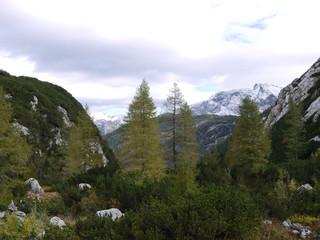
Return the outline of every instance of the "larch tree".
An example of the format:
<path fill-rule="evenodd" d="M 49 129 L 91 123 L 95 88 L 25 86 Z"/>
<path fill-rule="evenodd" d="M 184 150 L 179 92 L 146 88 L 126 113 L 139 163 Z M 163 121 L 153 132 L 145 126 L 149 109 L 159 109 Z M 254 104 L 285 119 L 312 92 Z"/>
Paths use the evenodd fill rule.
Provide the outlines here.
<path fill-rule="evenodd" d="M 165 137 L 169 140 L 164 141 L 170 145 L 168 150 L 166 150 L 166 158 L 170 163 L 171 161 L 174 168 L 176 165 L 177 160 L 178 156 L 177 145 L 177 132 L 179 117 L 179 111 L 181 107 L 185 102 L 182 92 L 181 92 L 176 83 L 174 83 L 173 88 L 169 90 L 170 92 L 166 100 L 163 105 L 164 108 L 166 112 L 166 116 L 165 131 L 167 136 Z"/>
<path fill-rule="evenodd" d="M 96 166 L 102 166 L 104 158 L 101 145 L 99 143 L 100 141 L 98 135 L 99 134 L 96 128 L 93 124 L 93 121 L 89 114 L 89 109 L 87 105 L 85 108 L 86 112 L 81 112 L 77 118 L 77 123 L 72 125 L 69 130 L 67 139 L 65 157 L 65 165 L 63 169 L 63 173 L 67 178 L 73 174 L 82 173 Z"/>
<path fill-rule="evenodd" d="M 237 174 L 240 179 L 247 175 L 260 173 L 268 162 L 271 151 L 271 145 L 270 140 L 265 128 L 261 117 L 259 113 L 257 104 L 254 101 L 247 97 L 243 101 L 240 107 L 240 115 L 234 132 L 225 157 L 231 169 L 236 170 Z"/>
<path fill-rule="evenodd" d="M 176 137 L 177 141 L 177 160 L 176 164 L 177 182 L 180 191 L 184 192 L 189 191 L 195 189 L 196 185 L 195 181 L 196 179 L 196 165 L 198 161 L 199 157 L 199 147 L 196 141 L 196 133 L 197 129 L 192 117 L 192 111 L 189 106 L 185 101 L 179 109 L 179 121 L 177 125 Z"/>
<path fill-rule="evenodd" d="M 285 146 L 284 145 L 286 160 L 289 161 L 294 160 L 298 160 L 301 154 L 305 148 L 306 146 L 305 134 L 306 132 L 304 128 L 304 124 L 302 118 L 301 109 L 297 106 L 296 105 L 293 100 L 291 96 L 289 99 L 288 105 L 289 107 L 288 112 L 285 117 L 285 122 L 287 126 L 283 131 L 283 142 Z"/>
<path fill-rule="evenodd" d="M 30 148 L 24 136 L 22 136 L 20 130 L 12 124 L 13 118 L 13 110 L 11 104 L 7 102 L 5 94 L 1 86 L 0 88 L 0 186 L 12 182 L 24 173 L 25 167 L 30 156 L 31 152 Z"/>
<path fill-rule="evenodd" d="M 125 121 L 125 125 L 121 134 L 123 141 L 120 152 L 120 161 L 125 170 L 156 178 L 160 178 L 164 176 L 164 164 L 163 155 L 160 149 L 160 135 L 158 123 L 158 119 L 156 116 L 156 107 L 150 95 L 150 89 L 146 80 L 142 80 L 141 84 L 137 89 L 136 94 L 132 102 L 129 106 L 128 112 Z"/>

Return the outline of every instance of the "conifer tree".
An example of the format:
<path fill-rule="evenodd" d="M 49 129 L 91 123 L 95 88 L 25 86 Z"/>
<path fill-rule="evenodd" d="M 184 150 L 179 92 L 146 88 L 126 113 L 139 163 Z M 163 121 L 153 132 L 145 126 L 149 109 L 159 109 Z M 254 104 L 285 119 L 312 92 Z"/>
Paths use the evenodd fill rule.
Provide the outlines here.
<path fill-rule="evenodd" d="M 75 173 L 82 173 L 93 167 L 103 165 L 103 156 L 101 150 L 101 146 L 99 143 L 99 139 L 97 130 L 93 124 L 92 119 L 89 114 L 89 109 L 87 105 L 85 108 L 86 111 L 80 113 L 77 119 L 77 123 L 72 125 L 69 130 L 67 140 L 66 152 L 65 157 L 65 166 L 63 170 L 64 174 L 66 177 L 70 176 Z"/>
<path fill-rule="evenodd" d="M 141 84 L 137 89 L 136 94 L 132 102 L 129 106 L 128 113 L 125 119 L 126 124 L 124 127 L 122 134 L 123 140 L 123 144 L 120 151 L 121 155 L 120 160 L 125 169 L 130 172 L 139 173 L 157 178 L 163 177 L 164 171 L 164 162 L 160 148 L 160 134 L 158 124 L 158 120 L 156 116 L 156 107 L 149 93 L 150 89 L 146 80 L 143 80 Z"/>
<path fill-rule="evenodd" d="M 165 152 L 167 152 L 166 156 L 167 160 L 172 161 L 173 165 L 173 167 L 175 167 L 177 160 L 178 155 L 177 146 L 177 126 L 179 119 L 179 110 L 184 103 L 185 101 L 181 92 L 176 83 L 174 83 L 173 88 L 169 90 L 170 92 L 163 106 L 168 114 L 166 126 L 166 131 L 169 136 L 170 141 L 166 141 L 166 145 L 167 144 L 171 145 L 170 150 Z"/>
<path fill-rule="evenodd" d="M 27 143 L 25 138 L 21 135 L 19 129 L 14 126 L 11 122 L 13 119 L 13 110 L 10 103 L 7 102 L 3 89 L 0 86 L 0 186 L 6 184 L 10 182 L 19 175 L 23 174 L 26 164 L 31 153 L 30 148 Z"/>
<path fill-rule="evenodd" d="M 285 145 L 285 154 L 287 161 L 294 160 L 298 160 L 306 145 L 305 134 L 304 124 L 302 118 L 301 109 L 297 106 L 296 105 L 293 100 L 291 96 L 289 99 L 288 105 L 289 107 L 288 112 L 285 117 L 285 123 L 287 124 L 287 128 L 283 130 L 283 142 Z"/>
<path fill-rule="evenodd" d="M 248 174 L 256 173 L 260 172 L 263 168 L 268 162 L 268 158 L 270 155 L 271 150 L 270 141 L 267 133 L 258 110 L 258 106 L 254 101 L 247 97 L 243 101 L 240 107 L 240 115 L 234 132 L 225 157 L 230 167 L 238 172 L 240 176 L 236 176 L 241 178 Z"/>
<path fill-rule="evenodd" d="M 195 189 L 196 183 L 195 184 L 196 174 L 196 165 L 198 161 L 199 157 L 199 149 L 198 145 L 196 141 L 196 133 L 197 129 L 192 117 L 192 111 L 189 106 L 185 101 L 179 110 L 179 122 L 178 122 L 176 135 L 177 139 L 177 161 L 176 165 L 177 179 L 177 184 L 179 185 L 180 191 L 184 192 L 190 190 Z"/>

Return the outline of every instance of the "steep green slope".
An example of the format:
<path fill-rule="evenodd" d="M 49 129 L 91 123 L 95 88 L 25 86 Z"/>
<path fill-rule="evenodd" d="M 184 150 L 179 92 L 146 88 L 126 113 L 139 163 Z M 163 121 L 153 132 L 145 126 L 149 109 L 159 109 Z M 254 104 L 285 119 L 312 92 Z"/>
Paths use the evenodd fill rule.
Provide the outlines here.
<path fill-rule="evenodd" d="M 63 164 L 63 159 L 65 140 L 68 127 L 72 124 L 77 122 L 77 117 L 80 113 L 85 111 L 81 104 L 69 93 L 61 87 L 50 83 L 41 81 L 35 78 L 20 76 L 21 77 L 12 76 L 4 71 L 0 71 L 0 85 L 6 94 L 7 99 L 12 105 L 14 113 L 14 124 L 19 127 L 27 138 L 29 144 L 32 146 L 33 154 L 29 164 L 29 175 L 44 180 L 50 181 L 61 172 L 61 168 Z M 100 137 L 100 142 L 106 154 L 107 159 L 113 159 L 113 153 Z M 99 136 L 98 128 L 95 133 Z"/>

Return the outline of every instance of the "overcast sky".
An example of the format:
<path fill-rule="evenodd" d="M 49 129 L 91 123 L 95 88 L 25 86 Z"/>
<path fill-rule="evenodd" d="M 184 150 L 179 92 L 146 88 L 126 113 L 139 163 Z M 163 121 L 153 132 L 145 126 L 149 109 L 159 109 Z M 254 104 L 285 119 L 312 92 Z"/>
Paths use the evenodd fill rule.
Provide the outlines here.
<path fill-rule="evenodd" d="M 98 118 L 104 113 L 125 112 L 143 78 L 149 82 L 153 99 L 158 105 L 167 95 L 174 82 L 179 86 L 189 104 L 206 100 L 214 93 L 221 90 L 247 87 L 252 88 L 255 83 L 268 83 L 282 87 L 290 83 L 294 78 L 299 77 L 320 57 L 320 33 L 319 29 L 320 17 L 320 0 L 315 0 L 143 0 L 0 0 L 0 68 L 14 75 L 32 76 L 62 86 L 81 102 L 89 105 L 93 114 Z"/>

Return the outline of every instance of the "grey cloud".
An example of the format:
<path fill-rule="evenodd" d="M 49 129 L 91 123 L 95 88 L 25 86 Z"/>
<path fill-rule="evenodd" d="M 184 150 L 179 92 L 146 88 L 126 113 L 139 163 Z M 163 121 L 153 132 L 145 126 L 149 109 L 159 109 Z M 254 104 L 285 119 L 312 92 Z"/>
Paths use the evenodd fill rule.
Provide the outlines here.
<path fill-rule="evenodd" d="M 250 87 L 259 82 L 268 82 L 279 86 L 284 81 L 290 82 L 295 76 L 290 79 L 282 79 L 289 77 L 288 72 L 298 66 L 307 62 L 311 65 L 319 57 L 317 52 L 297 56 L 282 55 L 277 56 L 265 50 L 259 50 L 248 45 L 243 49 L 233 49 L 211 57 L 199 59 L 188 59 L 181 56 L 172 49 L 151 41 L 118 41 L 100 40 L 90 29 L 44 22 L 15 9 L 7 1 L 0 1 L 0 50 L 9 52 L 13 57 L 26 56 L 36 63 L 36 71 L 52 73 L 56 75 L 61 75 L 74 72 L 84 74 L 84 81 L 98 81 L 108 84 L 117 86 L 126 84 L 126 82 L 111 82 L 111 78 L 122 78 L 132 80 L 145 78 L 151 83 L 164 81 L 167 73 L 176 74 L 186 82 L 195 85 L 209 85 L 213 76 L 228 76 L 225 82 L 221 83 L 219 87 L 224 88 L 231 88 Z M 110 108 L 126 108 L 132 99 L 111 100 L 91 99 L 80 98 L 79 101 L 93 106 L 106 106 Z M 263 24 L 266 19 L 262 20 L 252 24 Z M 261 28 L 261 25 L 253 25 L 250 27 Z M 141 82 L 136 82 L 136 87 Z M 157 105 L 162 101 L 157 100 Z"/>

